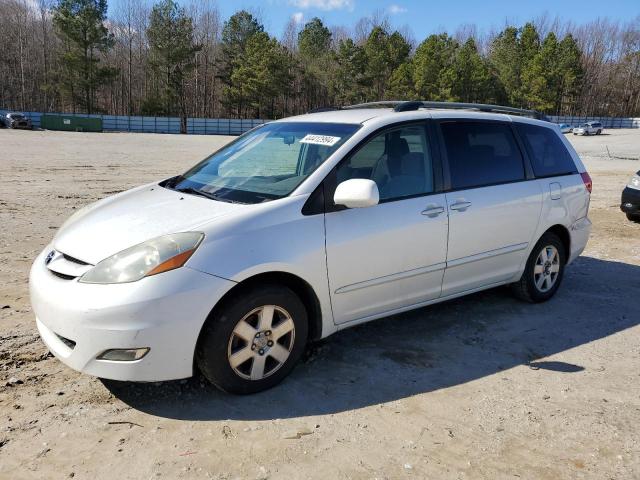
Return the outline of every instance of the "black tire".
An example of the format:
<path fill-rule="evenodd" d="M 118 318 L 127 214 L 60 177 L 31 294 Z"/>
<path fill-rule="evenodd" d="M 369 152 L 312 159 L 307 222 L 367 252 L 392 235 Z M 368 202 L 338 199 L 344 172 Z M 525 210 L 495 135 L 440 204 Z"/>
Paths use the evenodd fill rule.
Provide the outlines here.
<path fill-rule="evenodd" d="M 565 248 L 563 243 L 557 235 L 551 232 L 546 232 L 535 245 L 526 263 L 525 269 L 519 281 L 512 285 L 512 290 L 515 296 L 521 300 L 532 303 L 539 303 L 549 300 L 557 291 L 562 281 L 567 258 Z M 535 269 L 537 260 L 543 249 L 548 247 L 554 247 L 558 253 L 559 259 L 558 264 L 559 268 L 553 284 L 548 290 L 543 291 L 536 285 L 534 269 Z"/>
<path fill-rule="evenodd" d="M 201 332 L 195 352 L 196 364 L 204 376 L 213 384 L 225 392 L 237 394 L 251 394 L 271 388 L 278 384 L 291 372 L 302 355 L 306 344 L 308 332 L 308 316 L 305 306 L 298 296 L 289 288 L 277 285 L 255 285 L 234 293 L 210 314 Z M 229 353 L 232 348 L 232 335 L 236 342 L 239 337 L 233 335 L 234 329 L 247 315 L 256 309 L 269 305 L 274 305 L 289 314 L 294 326 L 294 334 L 289 338 L 290 352 L 288 358 L 263 379 L 253 380 L 240 376 L 230 364 Z M 274 358 L 265 353 L 265 361 L 276 362 Z M 248 365 L 252 369 L 254 360 L 250 359 Z M 248 341 L 240 349 L 250 347 Z"/>
<path fill-rule="evenodd" d="M 600 135 L 602 131 L 603 130 L 597 130 L 596 135 Z"/>
<path fill-rule="evenodd" d="M 640 214 L 625 213 L 628 220 L 638 223 L 640 223 Z"/>

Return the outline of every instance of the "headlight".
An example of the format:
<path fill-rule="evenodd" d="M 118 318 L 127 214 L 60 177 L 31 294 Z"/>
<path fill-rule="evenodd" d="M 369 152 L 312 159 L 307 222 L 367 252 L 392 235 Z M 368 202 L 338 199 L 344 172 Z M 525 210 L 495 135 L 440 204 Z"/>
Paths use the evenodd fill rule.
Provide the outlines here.
<path fill-rule="evenodd" d="M 83 283 L 89 283 L 108 284 L 134 282 L 146 277 L 178 268 L 184 265 L 204 238 L 204 234 L 199 232 L 184 232 L 158 237 L 124 250 L 100 262 L 82 276 L 79 281 Z"/>
<path fill-rule="evenodd" d="M 640 189 L 640 175 L 634 175 L 630 180 L 627 186 L 631 188 L 638 189 Z"/>

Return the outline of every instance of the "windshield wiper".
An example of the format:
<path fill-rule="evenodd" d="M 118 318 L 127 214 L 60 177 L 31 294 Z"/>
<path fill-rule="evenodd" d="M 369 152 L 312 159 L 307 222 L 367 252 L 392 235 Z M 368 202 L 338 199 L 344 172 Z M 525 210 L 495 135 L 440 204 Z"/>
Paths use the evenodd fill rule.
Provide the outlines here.
<path fill-rule="evenodd" d="M 204 191 L 196 189 L 192 187 L 187 187 L 179 189 L 175 189 L 176 191 L 184 193 L 191 194 L 204 197 L 212 200 L 225 202 L 230 203 L 243 203 L 236 201 L 218 196 L 214 194 Z"/>

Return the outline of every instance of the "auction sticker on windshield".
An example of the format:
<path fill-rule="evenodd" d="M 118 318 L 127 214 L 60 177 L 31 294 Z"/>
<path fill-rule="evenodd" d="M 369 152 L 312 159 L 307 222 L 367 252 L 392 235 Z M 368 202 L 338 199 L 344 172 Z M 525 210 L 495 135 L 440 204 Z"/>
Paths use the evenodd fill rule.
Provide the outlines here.
<path fill-rule="evenodd" d="M 312 134 L 308 134 L 300 140 L 300 143 L 317 144 L 315 145 L 331 146 L 335 145 L 340 139 L 340 137 L 328 136 L 324 135 Z"/>

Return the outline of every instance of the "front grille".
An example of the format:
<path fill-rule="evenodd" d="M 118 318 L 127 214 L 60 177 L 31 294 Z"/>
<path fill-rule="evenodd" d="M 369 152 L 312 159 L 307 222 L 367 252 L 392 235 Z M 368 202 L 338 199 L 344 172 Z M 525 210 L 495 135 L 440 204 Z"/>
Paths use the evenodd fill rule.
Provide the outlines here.
<path fill-rule="evenodd" d="M 72 280 L 81 276 L 89 270 L 92 266 L 92 265 L 84 261 L 53 249 L 45 258 L 44 262 L 48 270 L 54 275 L 63 280 Z"/>
<path fill-rule="evenodd" d="M 79 264 L 80 265 L 91 265 L 88 263 L 83 261 L 76 258 L 70 256 L 66 254 L 62 253 L 63 258 L 64 258 L 68 261 Z"/>
<path fill-rule="evenodd" d="M 60 335 L 54 332 L 57 338 L 61 340 L 68 348 L 72 350 L 75 348 L 76 344 L 76 342 Z"/>
<path fill-rule="evenodd" d="M 49 270 L 50 273 L 59 278 L 66 280 L 71 280 L 77 277 L 75 277 L 75 276 L 63 274 L 52 270 Z"/>

